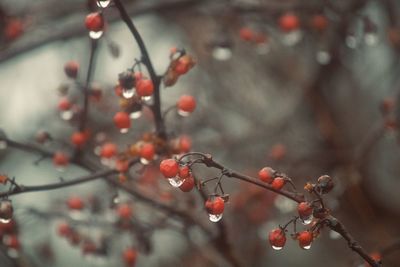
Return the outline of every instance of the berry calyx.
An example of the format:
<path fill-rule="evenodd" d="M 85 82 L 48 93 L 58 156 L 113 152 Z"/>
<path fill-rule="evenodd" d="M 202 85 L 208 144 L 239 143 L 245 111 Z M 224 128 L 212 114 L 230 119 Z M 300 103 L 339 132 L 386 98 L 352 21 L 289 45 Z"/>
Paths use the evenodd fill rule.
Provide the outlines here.
<path fill-rule="evenodd" d="M 131 127 L 131 121 L 128 113 L 124 112 L 117 112 L 114 116 L 113 121 L 117 128 L 122 129 L 127 129 Z"/>
<path fill-rule="evenodd" d="M 276 228 L 269 233 L 269 242 L 272 247 L 276 250 L 279 250 L 283 248 L 286 242 L 286 238 L 285 231 L 280 228 Z"/>
<path fill-rule="evenodd" d="M 264 182 L 268 183 L 272 183 L 274 179 L 274 170 L 272 168 L 268 167 L 263 167 L 258 173 L 259 179 Z"/>
<path fill-rule="evenodd" d="M 86 28 L 90 31 L 98 32 L 103 30 L 104 26 L 104 19 L 101 13 L 95 12 L 93 13 L 91 13 L 86 16 L 85 23 Z"/>
<path fill-rule="evenodd" d="M 313 213 L 313 209 L 309 202 L 302 202 L 298 204 L 298 209 L 297 207 L 298 213 L 301 219 L 306 219 L 310 217 Z"/>
<path fill-rule="evenodd" d="M 167 178 L 172 178 L 176 176 L 178 174 L 179 170 L 179 165 L 177 161 L 173 159 L 166 159 L 160 162 L 160 170 L 164 177 Z"/>
<path fill-rule="evenodd" d="M 194 97 L 189 95 L 182 95 L 179 99 L 177 103 L 178 110 L 187 113 L 191 113 L 195 110 L 196 106 L 196 101 Z"/>
<path fill-rule="evenodd" d="M 286 183 L 285 179 L 281 177 L 278 177 L 276 178 L 272 181 L 271 186 L 276 190 L 281 190 L 285 184 Z"/>
<path fill-rule="evenodd" d="M 123 260 L 126 265 L 126 266 L 133 267 L 135 265 L 137 258 L 137 254 L 138 254 L 136 250 L 132 248 L 128 248 L 123 251 Z"/>
<path fill-rule="evenodd" d="M 62 167 L 68 165 L 69 161 L 68 157 L 63 152 L 57 151 L 59 152 L 55 152 L 53 158 L 53 163 L 54 165 Z"/>
<path fill-rule="evenodd" d="M 311 232 L 307 231 L 303 231 L 299 233 L 298 233 L 297 237 L 299 244 L 300 247 L 304 249 L 309 249 L 313 240 L 313 234 Z"/>
<path fill-rule="evenodd" d="M 153 94 L 154 88 L 153 82 L 149 79 L 141 79 L 137 82 L 136 87 L 136 91 L 137 95 L 141 97 L 150 96 Z"/>
<path fill-rule="evenodd" d="M 72 196 L 67 201 L 67 205 L 69 209 L 74 210 L 82 210 L 84 207 L 84 203 L 80 197 Z"/>
<path fill-rule="evenodd" d="M 83 132 L 74 132 L 71 137 L 71 141 L 73 145 L 79 148 L 81 148 L 86 142 L 87 138 L 87 134 L 86 134 Z"/>
<path fill-rule="evenodd" d="M 221 197 L 217 196 L 218 197 L 213 197 L 209 199 L 205 202 L 205 207 L 208 213 L 214 215 L 218 215 L 223 213 L 224 209 L 225 202 L 224 201 Z"/>
<path fill-rule="evenodd" d="M 120 204 L 117 209 L 117 213 L 120 219 L 124 219 L 127 220 L 131 218 L 133 214 L 133 211 L 130 205 L 128 204 Z"/>
<path fill-rule="evenodd" d="M 140 157 L 148 161 L 150 161 L 154 159 L 155 153 L 155 149 L 153 144 L 149 143 L 146 143 L 142 145 L 140 149 Z"/>
<path fill-rule="evenodd" d="M 189 192 L 194 188 L 195 184 L 194 178 L 190 175 L 184 179 L 184 181 L 180 187 L 179 185 L 179 189 L 184 192 Z"/>
<path fill-rule="evenodd" d="M 105 143 L 101 148 L 100 155 L 101 157 L 106 158 L 110 158 L 114 157 L 117 153 L 118 151 L 117 146 L 113 143 Z"/>
<path fill-rule="evenodd" d="M 296 15 L 292 13 L 286 13 L 279 18 L 279 25 L 282 30 L 286 32 L 290 32 L 298 29 L 300 25 L 299 19 L 298 19 L 297 15 Z"/>
<path fill-rule="evenodd" d="M 79 68 L 79 63 L 75 61 L 68 61 L 64 66 L 64 70 L 66 74 L 69 78 L 75 79 L 77 77 Z"/>

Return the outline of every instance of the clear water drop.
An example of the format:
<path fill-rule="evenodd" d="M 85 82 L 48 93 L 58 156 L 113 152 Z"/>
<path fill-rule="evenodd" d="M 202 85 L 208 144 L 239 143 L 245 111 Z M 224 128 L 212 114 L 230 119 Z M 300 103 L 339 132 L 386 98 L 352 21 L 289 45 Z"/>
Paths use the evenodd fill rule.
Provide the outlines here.
<path fill-rule="evenodd" d="M 142 97 L 142 100 L 148 102 L 146 101 L 150 101 L 152 98 L 152 96 L 146 96 Z"/>
<path fill-rule="evenodd" d="M 103 31 L 90 31 L 89 33 L 89 37 L 92 39 L 98 39 L 103 35 Z"/>
<path fill-rule="evenodd" d="M 142 113 L 141 111 L 135 111 L 130 113 L 130 118 L 133 119 L 137 119 L 141 117 Z"/>
<path fill-rule="evenodd" d="M 218 60 L 223 61 L 229 60 L 232 56 L 232 51 L 230 48 L 226 47 L 216 46 L 212 51 L 212 55 L 214 59 Z"/>
<path fill-rule="evenodd" d="M 191 113 L 181 110 L 177 109 L 179 110 L 177 111 L 180 116 L 184 117 L 188 117 L 190 114 Z"/>
<path fill-rule="evenodd" d="M 140 158 L 140 162 L 144 165 L 148 165 L 150 162 L 150 161 L 144 158 Z"/>
<path fill-rule="evenodd" d="M 278 251 L 283 249 L 283 247 L 273 246 L 272 247 L 273 249 Z"/>
<path fill-rule="evenodd" d="M 311 244 L 310 244 L 307 246 L 302 247 L 302 249 L 307 250 L 309 250 L 311 248 Z"/>
<path fill-rule="evenodd" d="M 353 35 L 348 35 L 345 40 L 346 45 L 350 48 L 353 49 L 354 49 L 358 46 L 358 42 L 357 38 Z"/>
<path fill-rule="evenodd" d="M 311 214 L 309 217 L 305 218 L 300 218 L 303 220 L 301 220 L 303 225 L 307 225 L 311 223 L 313 219 L 313 217 Z"/>
<path fill-rule="evenodd" d="M 331 60 L 331 55 L 326 51 L 318 51 L 316 55 L 316 59 L 319 64 L 324 65 L 328 64 Z"/>
<path fill-rule="evenodd" d="M 135 94 L 135 90 L 132 88 L 133 89 L 129 89 L 123 88 L 122 91 L 122 96 L 127 99 L 128 99 L 132 98 Z"/>
<path fill-rule="evenodd" d="M 223 216 L 223 214 L 209 214 L 209 220 L 212 222 L 217 222 L 221 220 Z"/>
<path fill-rule="evenodd" d="M 111 1 L 109 0 L 98 0 L 97 2 L 97 6 L 103 8 L 104 8 L 108 7 Z"/>
<path fill-rule="evenodd" d="M 67 111 L 62 111 L 60 114 L 61 118 L 66 121 L 68 121 L 72 119 L 73 115 L 73 111 L 71 110 L 65 110 Z"/>
<path fill-rule="evenodd" d="M 372 33 L 372 32 L 370 33 L 366 33 L 364 36 L 364 42 L 369 46 L 373 46 L 377 44 L 379 40 L 378 35 L 376 33 Z"/>
<path fill-rule="evenodd" d="M 184 181 L 184 179 L 182 179 L 179 177 L 175 177 L 173 178 L 169 178 L 168 180 L 170 184 L 174 187 L 178 187 L 182 185 Z"/>
<path fill-rule="evenodd" d="M 120 133 L 121 133 L 123 134 L 128 133 L 129 129 L 130 128 L 122 128 L 121 130 L 120 128 Z"/>
<path fill-rule="evenodd" d="M 283 44 L 289 46 L 293 46 L 300 42 L 303 36 L 303 35 L 302 31 L 298 30 L 294 31 L 292 31 L 284 34 L 282 40 Z"/>
<path fill-rule="evenodd" d="M 331 230 L 329 233 L 329 236 L 330 238 L 335 240 L 340 238 L 341 236 L 340 234 L 336 232 Z"/>
<path fill-rule="evenodd" d="M 6 224 L 10 222 L 11 220 L 12 219 L 8 219 L 0 218 L 0 223 Z"/>
<path fill-rule="evenodd" d="M 0 140 L 0 150 L 3 150 L 7 148 L 7 142 L 3 140 Z"/>

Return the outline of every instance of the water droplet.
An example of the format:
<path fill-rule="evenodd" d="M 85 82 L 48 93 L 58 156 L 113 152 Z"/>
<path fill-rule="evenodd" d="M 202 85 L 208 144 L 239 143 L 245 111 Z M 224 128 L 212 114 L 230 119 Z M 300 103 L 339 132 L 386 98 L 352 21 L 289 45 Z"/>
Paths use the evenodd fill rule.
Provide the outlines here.
<path fill-rule="evenodd" d="M 283 247 L 272 246 L 273 249 L 278 251 L 283 249 Z"/>
<path fill-rule="evenodd" d="M 103 31 L 90 31 L 89 33 L 89 37 L 93 39 L 98 39 L 103 35 Z"/>
<path fill-rule="evenodd" d="M 9 223 L 11 220 L 12 219 L 8 219 L 0 218 L 0 223 L 4 223 L 5 224 Z"/>
<path fill-rule="evenodd" d="M 137 119 L 141 117 L 142 113 L 141 111 L 135 111 L 131 113 L 130 114 L 130 118 L 133 119 Z"/>
<path fill-rule="evenodd" d="M 109 0 L 98 0 L 97 2 L 97 6 L 103 8 L 104 8 L 108 7 L 111 1 Z"/>
<path fill-rule="evenodd" d="M 209 220 L 212 222 L 217 222 L 221 220 L 223 216 L 223 214 L 209 214 Z"/>
<path fill-rule="evenodd" d="M 379 40 L 378 35 L 375 33 L 366 33 L 364 36 L 364 42 L 369 46 L 373 46 L 377 44 Z"/>
<path fill-rule="evenodd" d="M 122 128 L 121 130 L 120 128 L 120 133 L 121 133 L 123 134 L 128 133 L 129 129 L 130 128 Z"/>
<path fill-rule="evenodd" d="M 222 61 L 229 60 L 232 56 L 232 51 L 230 48 L 226 47 L 216 46 L 212 51 L 212 55 L 214 59 Z"/>
<path fill-rule="evenodd" d="M 342 236 L 340 234 L 336 232 L 331 230 L 329 233 L 329 236 L 330 238 L 336 240 L 334 239 L 338 239 Z"/>
<path fill-rule="evenodd" d="M 302 247 L 302 249 L 307 250 L 309 250 L 311 248 L 311 244 L 310 244 L 307 246 Z"/>
<path fill-rule="evenodd" d="M 127 99 L 132 98 L 134 96 L 135 92 L 135 90 L 133 89 L 129 89 L 123 88 L 122 93 L 123 97 Z"/>
<path fill-rule="evenodd" d="M 147 102 L 148 101 L 149 101 L 153 98 L 150 96 L 146 96 L 142 97 L 142 100 Z"/>
<path fill-rule="evenodd" d="M 301 218 L 302 222 L 303 225 L 307 225 L 311 223 L 313 219 L 313 217 L 311 214 L 310 216 L 305 218 Z"/>
<path fill-rule="evenodd" d="M 179 110 L 177 111 L 180 116 L 184 117 L 188 117 L 190 114 L 191 113 L 181 110 L 177 109 Z"/>
<path fill-rule="evenodd" d="M 297 44 L 302 39 L 303 35 L 302 31 L 298 30 L 294 31 L 292 31 L 284 34 L 282 40 L 283 44 L 289 46 L 293 46 Z"/>
<path fill-rule="evenodd" d="M 2 140 L 0 140 L 0 150 L 3 150 L 7 148 L 7 142 Z"/>
<path fill-rule="evenodd" d="M 325 65 L 329 63 L 331 59 L 331 55 L 326 51 L 318 51 L 316 55 L 317 62 L 322 65 Z"/>
<path fill-rule="evenodd" d="M 67 111 L 62 111 L 60 114 L 61 118 L 66 121 L 71 120 L 73 116 L 73 111 L 71 110 L 65 110 Z"/>
<path fill-rule="evenodd" d="M 150 161 L 144 158 L 140 158 L 140 162 L 144 165 L 148 165 L 150 162 Z"/>
<path fill-rule="evenodd" d="M 120 203 L 120 199 L 118 195 L 114 196 L 114 198 L 112 200 L 114 204 L 119 204 Z"/>
<path fill-rule="evenodd" d="M 353 35 L 348 35 L 345 40 L 346 45 L 350 48 L 354 49 L 358 46 L 358 42 L 357 38 Z"/>
<path fill-rule="evenodd" d="M 173 178 L 169 178 L 168 180 L 170 184 L 174 187 L 178 187 L 182 185 L 184 181 L 184 179 L 182 179 L 179 177 L 175 177 Z"/>

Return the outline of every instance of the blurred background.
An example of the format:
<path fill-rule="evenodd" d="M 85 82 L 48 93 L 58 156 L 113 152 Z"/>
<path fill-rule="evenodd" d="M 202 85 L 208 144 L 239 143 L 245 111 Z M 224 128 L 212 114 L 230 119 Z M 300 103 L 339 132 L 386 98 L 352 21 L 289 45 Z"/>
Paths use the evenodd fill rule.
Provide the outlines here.
<path fill-rule="evenodd" d="M 185 48 L 196 60 L 196 66 L 172 87 L 161 89 L 163 111 L 175 103 L 181 94 L 191 94 L 197 98 L 197 109 L 190 117 L 182 117 L 172 111 L 166 117 L 167 129 L 171 136 L 186 134 L 192 138 L 192 150 L 209 153 L 226 166 L 255 177 L 260 167 L 270 166 L 289 175 L 298 188 L 324 174 L 333 176 L 336 187 L 325 199 L 329 207 L 368 252 L 381 251 L 400 241 L 400 196 L 398 127 L 399 113 L 396 105 L 400 87 L 400 20 L 400 3 L 395 0 L 311 0 L 307 1 L 291 0 L 137 0 L 123 2 L 143 37 L 157 72 L 163 74 L 170 62 L 169 55 L 171 47 Z M 138 251 L 137 266 L 232 266 L 224 255 L 226 248 L 210 245 L 213 239 L 196 226 L 184 224 L 169 214 L 128 195 L 101 180 L 54 191 L 15 195 L 12 199 L 21 247 L 17 254 L 1 245 L 0 267 L 124 266 L 120 250 L 133 245 Z M 96 1 L 73 0 L 65 1 L 46 0 L 26 1 L 1 0 L 0 5 L 0 127 L 8 138 L 23 143 L 34 144 L 38 131 L 47 131 L 54 139 L 45 145 L 45 149 L 72 151 L 68 142 L 77 125 L 75 120 L 63 120 L 57 107 L 62 88 L 69 87 L 68 96 L 79 105 L 81 95 L 64 73 L 64 63 L 73 59 L 80 63 L 79 81 L 84 82 L 90 54 L 90 43 L 84 23 L 86 15 L 97 8 Z M 274 251 L 267 242 L 270 230 L 289 221 L 296 212 L 296 203 L 237 180 L 223 179 L 224 190 L 230 194 L 223 221 L 230 250 L 241 266 L 365 266 L 360 257 L 349 249 L 346 242 L 326 228 L 308 251 L 300 249 L 296 241 L 289 240 L 282 251 Z M 99 44 L 92 87 L 101 90 L 101 100 L 91 102 L 88 124 L 95 137 L 114 141 L 122 149 L 139 138 L 144 132 L 153 130 L 151 115 L 144 109 L 142 116 L 134 121 L 132 132 L 123 136 L 110 123 L 120 105 L 113 89 L 120 73 L 130 67 L 140 55 L 137 45 L 111 2 L 103 12 L 107 25 Z M 0 173 L 15 177 L 19 184 L 35 185 L 71 179 L 86 174 L 87 170 L 71 164 L 62 172 L 56 171 L 50 158 L 35 164 L 40 156 L 8 147 L 0 149 Z M 130 184 L 150 197 L 190 213 L 213 233 L 219 227 L 208 220 L 201 197 L 195 192 L 185 193 L 170 187 L 159 175 L 156 163 L 143 172 L 134 167 Z M 56 233 L 60 221 L 68 221 L 102 248 L 96 255 L 84 255 L 80 246 L 72 245 Z M 138 226 L 127 232 L 115 225 L 114 211 L 109 207 L 117 195 L 120 202 L 132 203 Z M 100 205 L 99 210 L 89 209 L 77 215 L 69 214 L 64 202 L 72 195 L 79 195 L 91 206 Z M 383 257 L 383 266 L 400 266 L 400 250 L 392 250 Z M 85 152 L 85 156 L 99 164 L 98 158 L 94 152 L 99 143 L 92 141 Z M 206 178 L 213 175 L 202 167 L 196 167 L 196 175 Z"/>

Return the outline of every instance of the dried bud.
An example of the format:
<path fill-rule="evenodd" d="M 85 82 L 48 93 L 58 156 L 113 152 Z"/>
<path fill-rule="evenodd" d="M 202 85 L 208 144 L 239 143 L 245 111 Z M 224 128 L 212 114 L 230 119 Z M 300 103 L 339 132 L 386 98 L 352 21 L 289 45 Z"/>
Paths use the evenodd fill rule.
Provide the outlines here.
<path fill-rule="evenodd" d="M 333 189 L 334 185 L 333 181 L 331 177 L 327 175 L 322 175 L 324 176 L 319 177 L 317 181 L 316 188 L 320 193 L 324 194 L 328 193 Z"/>
<path fill-rule="evenodd" d="M 126 71 L 119 74 L 119 82 L 121 86 L 125 89 L 131 89 L 134 87 L 135 83 L 135 79 L 133 73 L 130 71 Z"/>

